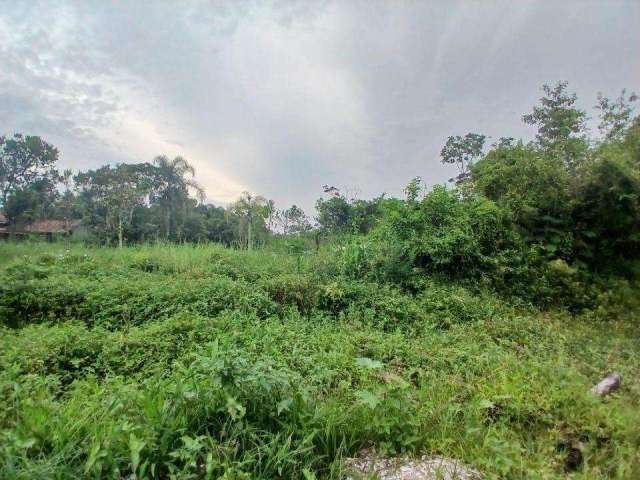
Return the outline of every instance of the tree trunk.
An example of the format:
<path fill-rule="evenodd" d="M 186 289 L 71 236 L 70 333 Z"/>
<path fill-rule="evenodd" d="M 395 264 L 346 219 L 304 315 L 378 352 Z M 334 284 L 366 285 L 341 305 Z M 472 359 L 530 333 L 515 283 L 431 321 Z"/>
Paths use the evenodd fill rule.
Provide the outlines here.
<path fill-rule="evenodd" d="M 248 226 L 248 250 L 251 251 L 252 249 L 252 221 L 251 217 L 249 217 Z"/>
<path fill-rule="evenodd" d="M 122 218 L 120 215 L 118 218 L 118 240 L 119 248 L 122 248 L 123 246 L 123 231 Z"/>

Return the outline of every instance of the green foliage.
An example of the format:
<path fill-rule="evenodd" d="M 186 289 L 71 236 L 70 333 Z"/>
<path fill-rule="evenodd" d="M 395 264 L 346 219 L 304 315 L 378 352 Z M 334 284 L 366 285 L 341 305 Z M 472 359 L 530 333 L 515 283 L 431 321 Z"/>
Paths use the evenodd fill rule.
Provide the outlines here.
<path fill-rule="evenodd" d="M 499 147 L 489 152 L 484 159 L 476 164 L 473 169 L 474 186 L 480 192 L 505 210 L 528 242 L 540 244 L 551 258 L 568 258 L 571 253 L 572 244 L 571 179 L 561 160 L 544 154 L 533 147 L 520 144 Z"/>
<path fill-rule="evenodd" d="M 19 224 L 38 218 L 38 208 L 41 204 L 41 200 L 34 188 L 15 190 L 10 197 L 9 196 L 4 206 L 5 216 L 14 223 Z"/>
<path fill-rule="evenodd" d="M 184 158 L 179 156 L 171 159 L 164 155 L 159 155 L 153 161 L 155 168 L 152 185 L 151 200 L 160 207 L 162 219 L 160 223 L 163 227 L 164 239 L 180 240 L 185 221 L 185 210 L 192 204 L 189 195 L 189 190 L 194 190 L 198 199 L 203 199 L 205 195 L 201 186 L 191 177 L 195 177 L 195 169 Z"/>
<path fill-rule="evenodd" d="M 458 136 L 450 136 L 442 149 L 440 154 L 442 163 L 449 164 L 454 164 L 458 167 L 459 174 L 457 178 L 458 183 L 468 178 L 470 168 L 475 160 L 482 156 L 482 152 L 486 136 L 473 133 L 467 133 L 464 137 Z"/>
<path fill-rule="evenodd" d="M 325 192 L 331 195 L 328 199 L 321 198 L 316 201 L 317 221 L 321 230 L 325 233 L 350 233 L 363 234 L 367 233 L 375 226 L 376 222 L 380 215 L 380 207 L 384 200 L 383 196 L 368 201 L 354 198 L 348 198 L 335 187 L 325 187 Z"/>
<path fill-rule="evenodd" d="M 478 466 L 488 478 L 638 478 L 640 429 L 636 420 L 639 391 L 638 295 L 640 156 L 638 119 L 631 120 L 630 97 L 613 103 L 600 98 L 604 137 L 589 143 L 584 132 L 584 116 L 564 83 L 545 88 L 545 98 L 524 120 L 539 127 L 537 139 L 530 144 L 502 138 L 482 159 L 483 136 L 451 137 L 443 151 L 447 159 L 473 167 L 453 189 L 438 185 L 428 192 L 417 177 L 406 187 L 407 200 L 381 197 L 370 201 L 348 198 L 333 187 L 324 187 L 329 198 L 318 201 L 318 229 L 309 235 L 302 210 L 287 209 L 286 221 L 297 224 L 259 250 L 277 218 L 274 203 L 248 193 L 230 209 L 197 204 L 189 195 L 193 171 L 186 160 L 159 158 L 154 165 L 122 166 L 76 175 L 78 198 L 68 189 L 58 210 L 72 216 L 79 201 L 87 223 L 109 238 L 107 219 L 116 216 L 120 239 L 156 240 L 156 244 L 110 249 L 70 244 L 2 243 L 0 249 L 0 478 L 149 478 L 304 479 L 342 478 L 342 459 L 372 445 L 384 453 L 441 454 Z M 589 386 L 612 370 L 623 374 L 623 388 L 604 401 L 589 394 Z M 162 244 L 160 238 L 195 242 L 190 245 Z M 234 250 L 200 241 L 211 240 L 247 249 Z M 582 462 L 567 461 L 579 449 Z M 121 192 L 114 185 L 126 181 Z"/>
<path fill-rule="evenodd" d="M 441 453 L 479 466 L 489 477 L 521 478 L 535 472 L 548 478 L 564 478 L 565 443 L 575 436 L 585 445 L 583 465 L 573 474 L 578 478 L 608 477 L 627 478 L 637 473 L 637 423 L 632 421 L 636 412 L 638 367 L 628 360 L 640 350 L 634 324 L 612 320 L 614 314 L 625 318 L 640 309 L 634 285 L 620 281 L 608 295 L 599 296 L 599 307 L 577 319 L 557 311 L 543 314 L 522 305 L 511 305 L 482 289 L 471 290 L 447 280 L 413 274 L 409 292 L 366 271 L 379 245 L 372 237 L 319 253 L 299 264 L 287 253 L 233 251 L 215 246 L 155 246 L 116 250 L 36 244 L 2 244 L 0 272 L 6 280 L 0 299 L 5 326 L 0 328 L 0 478 L 125 477 L 134 474 L 141 478 L 341 478 L 341 458 L 372 444 L 385 453 Z M 626 387 L 605 404 L 587 394 L 590 384 L 611 369 L 622 371 Z M 454 202 L 464 201 L 445 189 L 415 206 L 417 218 L 438 219 L 441 211 L 459 212 Z M 553 267 L 571 277 L 568 265 Z"/>
<path fill-rule="evenodd" d="M 392 238 L 399 243 L 400 255 L 413 267 L 417 267 L 428 273 L 445 273 L 454 277 L 477 276 L 492 265 L 491 257 L 501 249 L 508 248 L 516 241 L 510 235 L 505 215 L 491 200 L 475 197 L 463 197 L 456 191 L 437 186 L 418 202 L 409 202 L 390 213 L 381 235 Z"/>
<path fill-rule="evenodd" d="M 627 159 L 607 149 L 603 149 L 595 159 L 589 169 L 581 178 L 577 188 L 577 197 L 574 210 L 574 218 L 576 223 L 577 245 L 577 253 L 581 259 L 599 267 L 621 267 L 625 262 L 640 257 L 640 171 Z"/>
<path fill-rule="evenodd" d="M 84 213 L 93 219 L 100 218 L 98 226 L 103 229 L 109 234 L 118 236 L 118 245 L 122 248 L 124 239 L 123 235 L 125 227 L 132 222 L 134 209 L 141 205 L 149 195 L 153 186 L 153 172 L 148 164 L 121 164 L 114 167 L 105 166 L 98 169 L 80 173 L 75 178 L 76 184 L 84 196 L 91 201 L 87 202 L 88 210 Z"/>
<path fill-rule="evenodd" d="M 618 140 L 623 138 L 631 122 L 633 113 L 632 103 L 638 100 L 638 96 L 632 92 L 628 97 L 624 88 L 619 97 L 613 101 L 599 93 L 597 99 L 597 104 L 595 108 L 600 111 L 600 123 L 598 127 L 601 134 L 607 140 Z"/>
<path fill-rule="evenodd" d="M 8 198 L 17 192 L 29 190 L 35 184 L 54 180 L 57 176 L 55 166 L 59 153 L 57 149 L 37 136 L 16 134 L 11 137 L 0 136 L 0 206 L 6 209 Z"/>
<path fill-rule="evenodd" d="M 325 229 L 329 231 L 340 232 L 348 231 L 350 227 L 350 210 L 348 200 L 341 196 L 333 196 L 328 199 L 318 199 L 316 205 L 316 209 L 318 213 L 318 223 Z"/>
<path fill-rule="evenodd" d="M 254 312 L 263 317 L 275 311 L 275 307 L 263 292 L 253 290 L 246 282 L 213 275 L 205 279 L 166 277 L 161 280 L 141 273 L 116 272 L 95 277 L 58 275 L 55 284 L 48 279 L 31 279 L 24 283 L 22 271 L 10 278 L 0 287 L 0 299 L 4 312 L 2 320 L 9 326 L 19 326 L 26 322 L 53 321 L 65 318 L 76 318 L 89 324 L 115 328 L 124 325 L 136 325 L 150 320 L 163 318 L 185 310 L 206 315 L 213 315 L 229 308 L 237 308 Z"/>
<path fill-rule="evenodd" d="M 279 219 L 282 226 L 282 231 L 285 235 L 305 233 L 311 229 L 311 225 L 308 218 L 302 209 L 294 204 L 289 209 L 283 210 L 279 214 Z"/>
<path fill-rule="evenodd" d="M 240 218 L 240 224 L 243 230 L 240 235 L 240 241 L 245 245 L 248 250 L 252 250 L 254 246 L 254 238 L 256 231 L 263 233 L 265 228 L 264 220 L 268 215 L 271 207 L 270 204 L 264 197 L 247 192 L 243 192 L 242 196 L 230 207 L 230 211 Z M 246 237 L 243 233 L 246 232 Z"/>
<path fill-rule="evenodd" d="M 585 124 L 587 116 L 585 112 L 576 107 L 577 95 L 568 91 L 568 82 L 560 81 L 555 86 L 543 85 L 544 96 L 540 100 L 540 105 L 534 107 L 532 113 L 523 116 L 523 122 L 538 127 L 538 132 L 536 136 L 537 143 L 542 150 L 548 154 L 558 158 L 571 170 L 575 169 L 585 157 L 588 147 L 588 143 L 586 139 Z"/>

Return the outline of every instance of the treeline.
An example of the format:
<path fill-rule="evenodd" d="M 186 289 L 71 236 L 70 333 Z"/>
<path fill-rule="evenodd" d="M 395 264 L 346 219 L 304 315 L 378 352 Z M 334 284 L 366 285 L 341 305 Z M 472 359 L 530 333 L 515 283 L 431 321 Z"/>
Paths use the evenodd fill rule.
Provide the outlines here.
<path fill-rule="evenodd" d="M 553 261 L 556 269 L 586 268 L 595 271 L 628 268 L 640 252 L 640 122 L 631 109 L 637 97 L 624 91 L 615 101 L 601 95 L 597 99 L 598 132 L 587 129 L 588 113 L 578 108 L 576 95 L 570 92 L 565 81 L 543 87 L 544 97 L 522 121 L 537 128 L 536 138 L 529 142 L 502 137 L 486 148 L 486 136 L 476 133 L 449 137 L 441 152 L 442 162 L 456 166 L 459 174 L 446 186 L 440 186 L 427 193 L 419 177 L 408 183 L 405 199 L 380 197 L 369 200 L 360 200 L 325 184 L 324 197 L 318 200 L 313 221 L 297 205 L 280 211 L 272 200 L 246 192 L 237 201 L 225 208 L 205 203 L 203 190 L 195 181 L 194 169 L 183 157 L 158 156 L 149 163 L 109 165 L 96 169 L 74 173 L 57 171 L 58 150 L 38 137 L 19 135 L 0 139 L 0 198 L 2 210 L 14 227 L 42 218 L 81 223 L 95 240 L 108 245 L 159 240 L 182 242 L 213 241 L 248 249 L 264 243 L 272 233 L 303 234 L 312 231 L 317 240 L 322 234 L 371 234 L 379 247 L 395 242 L 380 258 L 389 270 L 416 269 L 462 276 L 490 276 L 495 283 L 499 271 L 505 286 L 523 272 L 540 272 L 531 266 Z"/>
<path fill-rule="evenodd" d="M 16 134 L 11 137 L 0 137 L 0 208 L 15 232 L 34 221 L 46 219 L 62 220 L 69 230 L 80 224 L 84 227 L 86 240 L 108 245 L 162 240 L 173 242 L 216 242 L 231 246 L 250 249 L 265 242 L 273 234 L 303 234 L 315 230 L 317 236 L 327 233 L 366 232 L 372 227 L 379 200 L 349 199 L 336 188 L 323 186 L 328 197 L 317 202 L 318 217 L 313 221 L 298 205 L 278 210 L 273 200 L 247 192 L 226 208 L 206 203 L 204 190 L 195 180 L 195 168 L 185 159 L 179 156 L 172 159 L 162 154 L 148 163 L 107 165 L 97 169 L 75 172 L 57 169 L 59 150 L 39 137 Z"/>

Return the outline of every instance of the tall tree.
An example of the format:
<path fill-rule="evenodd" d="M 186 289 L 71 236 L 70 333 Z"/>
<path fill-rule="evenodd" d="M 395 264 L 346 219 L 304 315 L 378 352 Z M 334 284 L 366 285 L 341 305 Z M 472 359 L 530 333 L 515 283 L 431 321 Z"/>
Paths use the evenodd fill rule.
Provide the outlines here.
<path fill-rule="evenodd" d="M 38 212 L 40 204 L 40 199 L 36 189 L 27 187 L 15 191 L 8 197 L 4 207 L 5 214 L 10 223 L 13 232 L 18 225 L 34 220 L 38 217 Z"/>
<path fill-rule="evenodd" d="M 4 208 L 10 194 L 19 190 L 23 190 L 39 180 L 55 178 L 57 174 L 55 167 L 59 154 L 57 149 L 37 136 L 27 136 L 16 133 L 11 139 L 0 135 L 0 206 Z"/>
<path fill-rule="evenodd" d="M 256 220 L 264 220 L 268 212 L 268 201 L 264 197 L 245 191 L 240 198 L 235 203 L 230 206 L 230 211 L 234 214 L 239 216 L 245 220 L 247 232 L 247 249 L 252 251 L 253 245 L 253 234 Z"/>
<path fill-rule="evenodd" d="M 473 133 L 467 133 L 464 137 L 458 136 L 450 136 L 442 149 L 440 154 L 442 163 L 449 164 L 454 164 L 458 167 L 459 173 L 456 179 L 457 182 L 461 182 L 469 176 L 470 168 L 477 159 L 482 155 L 485 139 L 484 135 Z"/>
<path fill-rule="evenodd" d="M 316 202 L 315 206 L 317 213 L 316 219 L 320 227 L 324 233 L 332 233 L 345 232 L 349 230 L 351 226 L 351 205 L 343 195 L 334 195 L 327 199 L 319 198 Z"/>
<path fill-rule="evenodd" d="M 163 212 L 164 236 L 167 239 L 180 237 L 181 225 L 186 209 L 189 204 L 189 190 L 196 192 L 196 197 L 200 200 L 204 199 L 204 190 L 194 179 L 195 169 L 187 160 L 180 156 L 170 159 L 165 155 L 159 155 L 152 161 L 156 169 L 155 183 L 152 201 L 160 206 Z"/>
<path fill-rule="evenodd" d="M 534 107 L 532 113 L 523 116 L 523 121 L 538 128 L 536 140 L 541 149 L 551 155 L 560 157 L 570 170 L 574 170 L 587 153 L 588 143 L 586 139 L 586 112 L 576 108 L 577 94 L 568 92 L 568 85 L 567 81 L 560 81 L 553 87 L 546 84 L 542 87 L 545 95 L 540 99 L 540 105 Z"/>
<path fill-rule="evenodd" d="M 70 223 L 70 219 L 72 215 L 72 210 L 74 202 L 73 187 L 73 173 L 71 169 L 65 169 L 60 178 L 61 182 L 64 187 L 64 191 L 61 196 L 60 208 L 65 224 L 66 230 L 69 230 Z"/>
<path fill-rule="evenodd" d="M 599 112 L 600 121 L 598 128 L 601 134 L 605 140 L 618 140 L 622 139 L 631 123 L 633 112 L 633 108 L 632 103 L 638 100 L 638 96 L 634 93 L 627 95 L 624 88 L 619 97 L 613 101 L 599 93 L 597 97 L 597 103 L 595 107 Z"/>
<path fill-rule="evenodd" d="M 311 224 L 308 217 L 302 209 L 296 205 L 292 205 L 289 209 L 284 210 L 279 214 L 281 220 L 283 232 L 285 234 L 294 234 L 308 232 L 311 228 Z"/>
<path fill-rule="evenodd" d="M 266 209 L 266 226 L 269 231 L 272 232 L 276 226 L 276 224 L 280 218 L 280 212 L 276 208 L 274 200 L 269 199 L 265 207 Z"/>
<path fill-rule="evenodd" d="M 75 179 L 79 189 L 85 192 L 95 205 L 101 208 L 103 212 L 103 226 L 107 233 L 117 235 L 119 248 L 123 246 L 124 234 L 125 227 L 131 224 L 132 219 L 135 208 L 143 203 L 150 193 L 152 186 L 152 180 L 148 164 L 131 165 L 127 164 L 121 164 L 114 167 L 105 166 L 98 169 L 78 174 Z"/>

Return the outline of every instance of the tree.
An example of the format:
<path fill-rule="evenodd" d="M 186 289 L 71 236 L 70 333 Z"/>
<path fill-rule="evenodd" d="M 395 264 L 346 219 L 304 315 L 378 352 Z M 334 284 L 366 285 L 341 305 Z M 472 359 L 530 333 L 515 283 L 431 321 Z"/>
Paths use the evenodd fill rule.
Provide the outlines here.
<path fill-rule="evenodd" d="M 601 131 L 605 136 L 589 153 L 588 160 L 580 170 L 575 182 L 572 200 L 575 237 L 575 253 L 578 258 L 594 267 L 611 270 L 626 271 L 636 258 L 640 257 L 640 237 L 638 233 L 640 226 L 640 117 L 631 120 L 631 109 L 627 102 L 623 93 L 614 105 L 600 97 L 601 105 L 606 106 L 601 111 L 601 120 L 606 126 Z"/>
<path fill-rule="evenodd" d="M 323 231 L 336 233 L 340 232 L 344 232 L 348 230 L 350 226 L 351 212 L 349 202 L 341 194 L 327 199 L 319 198 L 316 203 L 317 221 Z"/>
<path fill-rule="evenodd" d="M 198 200 L 204 200 L 204 190 L 193 178 L 196 174 L 194 168 L 187 160 L 180 156 L 170 159 L 164 155 L 159 155 L 152 161 L 155 168 L 155 178 L 152 199 L 152 203 L 157 203 L 161 208 L 163 212 L 164 235 L 165 239 L 175 238 L 179 239 L 181 232 L 181 225 L 187 208 L 189 204 L 189 190 L 195 191 Z"/>
<path fill-rule="evenodd" d="M 419 176 L 413 178 L 405 188 L 404 192 L 406 195 L 407 202 L 414 205 L 417 201 L 419 196 L 423 189 L 422 182 L 422 178 Z"/>
<path fill-rule="evenodd" d="M 114 167 L 105 166 L 95 170 L 78 174 L 75 178 L 77 186 L 85 192 L 95 206 L 102 208 L 103 212 L 103 223 L 105 230 L 109 233 L 116 233 L 119 247 L 123 247 L 124 228 L 131 223 L 135 207 L 143 203 L 150 193 L 153 183 L 153 177 L 148 164 L 139 164 L 133 165 L 121 164 Z"/>
<path fill-rule="evenodd" d="M 73 205 L 75 199 L 73 193 L 73 172 L 69 169 L 65 169 L 60 179 L 62 184 L 65 187 L 61 197 L 60 206 L 61 213 L 65 222 L 65 227 L 68 231 L 70 219 L 73 213 Z"/>
<path fill-rule="evenodd" d="M 524 145 L 521 141 L 516 144 L 502 142 L 488 153 L 484 158 L 473 166 L 472 171 L 473 185 L 476 192 L 495 202 L 507 211 L 522 233 L 528 241 L 540 243 L 547 254 L 553 258 L 570 256 L 571 252 L 572 233 L 571 212 L 571 192 L 572 178 L 561 159 L 544 153 L 532 145 Z"/>
<path fill-rule="evenodd" d="M 26 136 L 17 133 L 12 138 L 0 137 L 0 205 L 4 208 L 10 195 L 19 190 L 24 190 L 37 181 L 49 178 L 55 178 L 57 174 L 54 168 L 59 154 L 57 149 L 37 136 Z"/>
<path fill-rule="evenodd" d="M 597 103 L 595 108 L 600 111 L 599 117 L 600 121 L 598 128 L 601 134 L 605 140 L 618 140 L 622 139 L 630 124 L 633 112 L 633 107 L 631 104 L 639 98 L 634 92 L 627 96 L 624 88 L 619 96 L 614 102 L 598 92 Z"/>
<path fill-rule="evenodd" d="M 640 173 L 624 156 L 605 151 L 595 159 L 593 166 L 581 179 L 574 203 L 575 228 L 577 237 L 576 252 L 581 259 L 595 266 L 607 268 L 624 266 L 640 256 Z"/>
<path fill-rule="evenodd" d="M 509 239 L 504 237 L 503 215 L 494 202 L 479 196 L 464 198 L 457 189 L 448 190 L 445 186 L 437 185 L 419 201 L 405 202 L 396 205 L 392 212 L 386 218 L 382 226 L 385 239 L 390 239 L 399 249 L 398 261 L 408 263 L 409 268 L 418 267 L 429 273 L 447 273 L 454 276 L 461 275 L 472 276 L 493 268 L 488 258 L 496 254 Z"/>
<path fill-rule="evenodd" d="M 303 210 L 295 205 L 293 205 L 288 209 L 284 210 L 280 213 L 280 217 L 284 234 L 295 234 L 307 232 L 311 229 L 311 224 L 308 217 Z"/>
<path fill-rule="evenodd" d="M 280 219 L 280 212 L 276 208 L 274 200 L 268 200 L 266 206 L 265 216 L 266 220 L 266 226 L 269 231 L 273 231 L 277 223 Z"/>
<path fill-rule="evenodd" d="M 20 223 L 24 223 L 38 219 L 50 218 L 54 210 L 54 206 L 59 194 L 56 188 L 55 178 L 43 177 L 34 181 L 27 185 L 12 192 L 8 197 L 4 208 L 6 216 L 14 227 Z"/>
<path fill-rule="evenodd" d="M 11 222 L 12 228 L 15 229 L 16 225 L 36 219 L 38 207 L 40 202 L 36 190 L 31 188 L 24 188 L 14 191 L 7 199 L 4 208 L 7 219 Z"/>
<path fill-rule="evenodd" d="M 321 198 L 316 201 L 316 209 L 317 213 L 316 220 L 320 228 L 317 234 L 336 233 L 367 233 L 374 225 L 380 211 L 380 205 L 385 195 L 369 200 L 357 199 L 355 194 L 346 196 L 337 187 L 323 185 L 324 193 L 331 195 L 328 199 Z"/>
<path fill-rule="evenodd" d="M 224 208 L 208 204 L 202 204 L 196 207 L 195 211 L 204 218 L 203 219 L 206 231 L 207 240 L 218 242 L 230 246 L 238 239 L 237 234 L 239 227 L 239 217 L 228 213 Z"/>
<path fill-rule="evenodd" d="M 247 250 L 253 250 L 253 240 L 254 222 L 257 220 L 264 220 L 268 212 L 268 202 L 264 197 L 245 191 L 240 198 L 235 203 L 230 206 L 230 211 L 234 214 L 244 219 L 247 231 Z"/>
<path fill-rule="evenodd" d="M 440 154 L 442 163 L 447 164 L 454 164 L 458 167 L 459 173 L 456 179 L 457 182 L 463 182 L 469 175 L 469 170 L 473 163 L 482 155 L 485 139 L 484 135 L 473 133 L 467 133 L 464 137 L 458 136 L 450 136 L 442 149 Z"/>
<path fill-rule="evenodd" d="M 542 87 L 545 94 L 540 100 L 541 105 L 534 107 L 533 112 L 522 117 L 526 124 L 537 126 L 538 130 L 536 140 L 539 147 L 548 154 L 560 157 L 570 170 L 575 170 L 579 162 L 585 157 L 588 147 L 585 132 L 586 113 L 575 106 L 577 99 L 576 94 L 567 92 L 568 82 L 562 81 L 552 87 L 546 84 Z"/>

